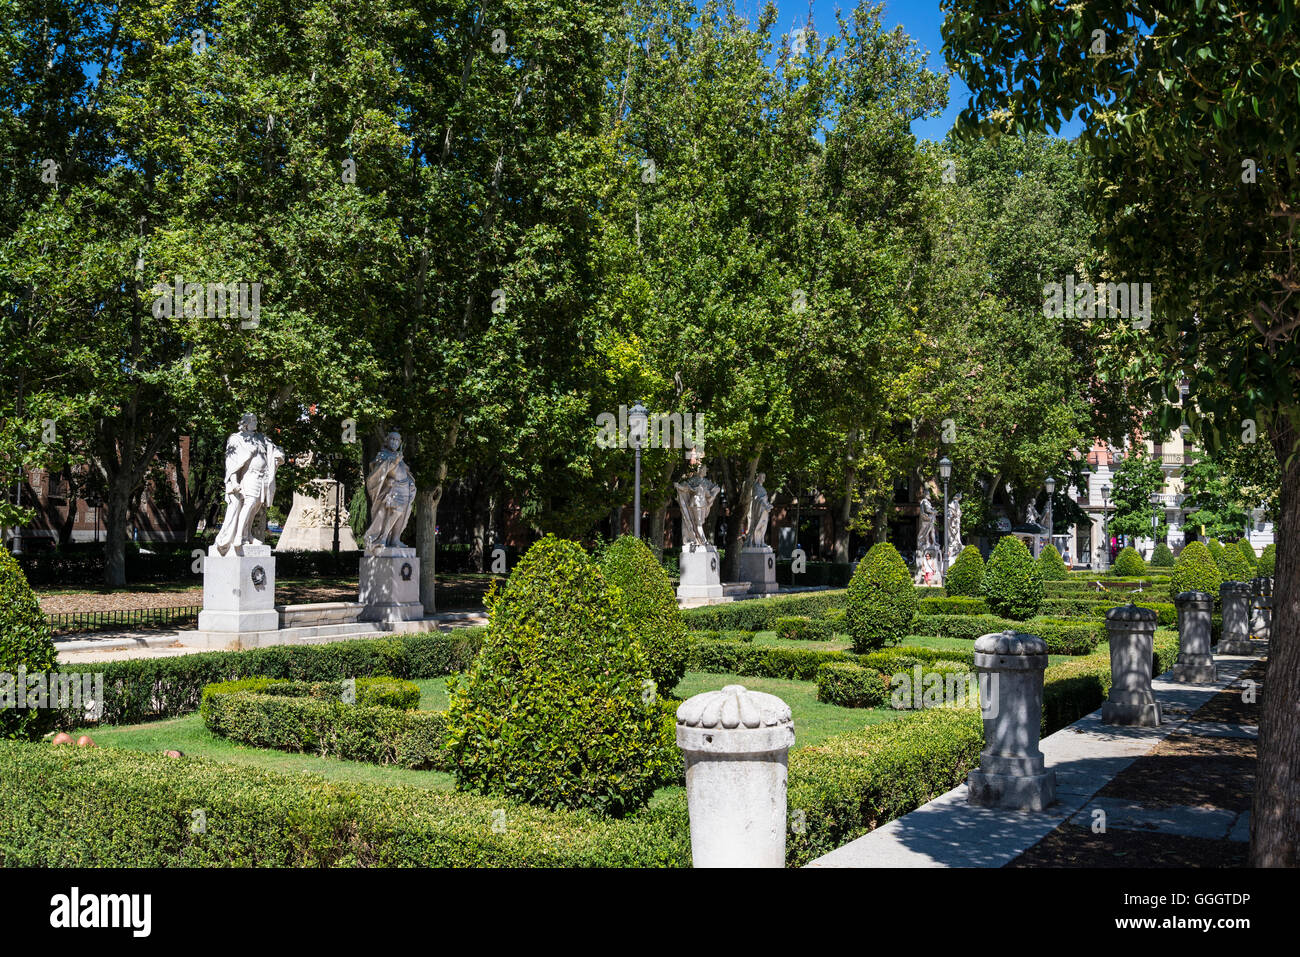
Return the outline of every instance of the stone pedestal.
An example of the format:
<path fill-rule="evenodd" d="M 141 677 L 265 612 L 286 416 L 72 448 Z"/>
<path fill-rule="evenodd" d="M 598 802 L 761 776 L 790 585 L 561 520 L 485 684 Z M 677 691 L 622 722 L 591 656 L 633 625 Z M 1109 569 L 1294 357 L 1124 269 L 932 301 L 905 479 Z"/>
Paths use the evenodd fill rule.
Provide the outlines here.
<path fill-rule="evenodd" d="M 1107 614 L 1112 683 L 1109 696 L 1102 708 L 1102 719 L 1105 724 L 1125 726 L 1156 727 L 1161 723 L 1160 706 L 1155 700 L 1151 685 L 1154 635 L 1157 625 L 1157 613 L 1153 610 L 1130 605 L 1112 608 Z"/>
<path fill-rule="evenodd" d="M 976 806 L 1041 811 L 1056 801 L 1056 773 L 1046 770 L 1039 743 L 1042 708 L 1043 675 L 1048 659 L 1046 642 L 1037 636 L 1009 631 L 984 635 L 975 641 L 975 666 L 981 680 L 981 705 L 985 743 L 978 770 L 968 775 L 968 802 Z"/>
<path fill-rule="evenodd" d="M 1240 655 L 1249 655 L 1255 653 L 1250 641 L 1249 620 L 1250 616 L 1249 607 L 1251 587 L 1249 583 L 1230 581 L 1221 584 L 1220 595 L 1223 621 L 1221 638 L 1218 648 L 1219 654 Z"/>
<path fill-rule="evenodd" d="M 784 867 L 787 818 L 787 756 L 795 736 L 790 707 L 776 696 L 746 690 L 742 685 L 728 685 L 720 691 L 702 693 L 687 700 L 677 710 L 676 741 L 684 753 L 693 864 L 697 867 Z"/>
<path fill-rule="evenodd" d="M 778 588 L 775 569 L 775 552 L 768 546 L 747 546 L 742 549 L 740 565 L 740 579 L 750 583 L 749 593 L 764 595 L 777 592 Z"/>
<path fill-rule="evenodd" d="M 1174 681 L 1195 684 L 1209 684 L 1217 680 L 1216 668 L 1211 652 L 1211 621 L 1215 597 L 1208 593 L 1191 591 L 1178 594 L 1174 600 L 1177 607 L 1180 650 L 1172 675 Z"/>
<path fill-rule="evenodd" d="M 270 545 L 248 544 L 221 555 L 212 546 L 203 561 L 204 594 L 203 606 L 198 619 L 198 630 L 205 632 L 252 632 L 278 629 L 278 614 L 275 607 L 275 561 Z"/>
<path fill-rule="evenodd" d="M 1251 583 L 1250 625 L 1249 634 L 1252 639 L 1269 640 L 1271 632 L 1271 624 L 1273 600 L 1273 577 L 1255 578 Z"/>
<path fill-rule="evenodd" d="M 677 594 L 678 600 L 701 599 L 718 599 L 723 597 L 724 591 L 721 585 L 719 556 L 716 548 L 711 545 L 695 546 L 683 545 L 679 561 L 679 583 Z"/>
<path fill-rule="evenodd" d="M 359 601 L 365 606 L 360 617 L 362 621 L 406 621 L 423 619 L 424 613 L 419 594 L 420 561 L 414 548 L 391 547 L 364 554 L 360 562 L 360 580 Z"/>

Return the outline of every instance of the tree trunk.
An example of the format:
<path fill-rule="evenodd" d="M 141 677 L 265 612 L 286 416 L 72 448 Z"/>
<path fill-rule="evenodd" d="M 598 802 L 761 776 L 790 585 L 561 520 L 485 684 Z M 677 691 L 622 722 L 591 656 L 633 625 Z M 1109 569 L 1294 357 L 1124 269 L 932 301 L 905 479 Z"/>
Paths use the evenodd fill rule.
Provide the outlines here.
<path fill-rule="evenodd" d="M 426 617 L 432 615 L 436 610 L 435 586 L 436 580 L 436 533 L 438 505 L 442 496 L 442 484 L 430 489 L 420 489 L 417 493 L 417 516 L 416 547 L 420 562 L 419 593 Z"/>
<path fill-rule="evenodd" d="M 1277 546 L 1273 608 L 1267 676 L 1260 695 L 1261 711 L 1258 745 L 1258 758 L 1251 823 L 1251 862 L 1255 867 L 1300 867 L 1300 642 L 1296 641 L 1300 623 L 1300 589 L 1296 580 L 1300 572 L 1300 459 L 1290 459 L 1297 433 L 1284 421 L 1273 428 L 1272 441 L 1282 470 L 1280 516 L 1275 537 Z"/>
<path fill-rule="evenodd" d="M 130 486 L 116 476 L 109 486 L 105 499 L 106 512 L 105 519 L 105 532 L 106 530 L 104 581 L 107 587 L 120 587 L 126 584 L 125 567 L 125 544 L 130 495 Z"/>
<path fill-rule="evenodd" d="M 850 524 L 852 518 L 854 469 L 846 469 L 845 477 L 846 481 L 846 490 L 839 507 L 835 522 L 834 533 L 835 537 L 832 560 L 838 563 L 847 563 L 851 560 L 849 552 L 851 532 Z"/>

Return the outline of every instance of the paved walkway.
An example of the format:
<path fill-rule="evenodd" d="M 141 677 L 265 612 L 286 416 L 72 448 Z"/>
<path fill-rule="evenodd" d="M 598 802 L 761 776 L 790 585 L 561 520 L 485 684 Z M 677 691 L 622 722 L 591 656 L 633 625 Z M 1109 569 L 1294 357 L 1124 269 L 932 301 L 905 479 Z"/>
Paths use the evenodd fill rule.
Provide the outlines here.
<path fill-rule="evenodd" d="M 969 806 L 966 784 L 810 863 L 811 867 L 982 867 L 1021 866 L 1227 866 L 1244 864 L 1257 737 L 1258 707 L 1242 700 L 1242 680 L 1255 681 L 1257 696 L 1263 680 L 1263 664 L 1257 657 L 1216 656 L 1220 681 L 1210 686 L 1173 684 L 1168 673 L 1153 680 L 1154 695 L 1161 704 L 1164 724 L 1154 729 L 1103 726 L 1099 709 L 1040 742 L 1047 767 L 1056 771 L 1059 802 L 1044 812 L 1018 812 Z"/>

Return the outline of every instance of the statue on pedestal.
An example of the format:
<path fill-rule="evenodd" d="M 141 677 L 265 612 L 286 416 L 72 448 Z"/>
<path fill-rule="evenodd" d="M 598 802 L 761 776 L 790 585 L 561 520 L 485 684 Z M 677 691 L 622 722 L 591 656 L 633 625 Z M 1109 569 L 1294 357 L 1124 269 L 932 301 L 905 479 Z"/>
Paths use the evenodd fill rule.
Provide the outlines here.
<path fill-rule="evenodd" d="M 364 534 L 366 554 L 374 554 L 384 549 L 402 547 L 401 536 L 407 524 L 416 497 L 416 485 L 404 460 L 401 435 L 395 431 L 388 434 L 384 448 L 376 455 L 365 483 L 371 500 L 371 520 Z"/>
<path fill-rule="evenodd" d="M 749 523 L 746 544 L 751 547 L 760 547 L 765 546 L 770 514 L 773 506 L 764 487 L 766 473 L 758 473 L 752 495 L 749 513 Z"/>
<path fill-rule="evenodd" d="M 688 544 L 693 552 L 696 547 L 708 546 L 704 525 L 721 488 L 707 478 L 707 468 L 700 463 L 695 474 L 685 482 L 673 483 L 678 493 L 679 506 L 682 514 L 683 544 Z"/>
<path fill-rule="evenodd" d="M 917 539 L 917 551 L 918 555 L 925 553 L 927 549 L 937 549 L 935 526 L 937 510 L 930 501 L 928 490 L 923 492 L 918 506 L 920 520 Z"/>
<path fill-rule="evenodd" d="M 254 537 L 254 523 L 274 498 L 277 465 L 285 461 L 284 452 L 257 430 L 258 420 L 254 414 L 248 412 L 240 418 L 239 431 L 228 438 L 225 456 L 225 490 L 227 498 L 227 512 L 214 544 L 217 554 L 226 555 L 233 547 L 238 554 L 244 545 L 261 545 L 261 541 Z"/>
<path fill-rule="evenodd" d="M 961 503 L 962 493 L 958 492 L 950 501 L 946 520 L 948 549 L 950 560 L 949 565 L 959 555 L 962 548 L 961 533 L 961 520 L 962 514 Z"/>

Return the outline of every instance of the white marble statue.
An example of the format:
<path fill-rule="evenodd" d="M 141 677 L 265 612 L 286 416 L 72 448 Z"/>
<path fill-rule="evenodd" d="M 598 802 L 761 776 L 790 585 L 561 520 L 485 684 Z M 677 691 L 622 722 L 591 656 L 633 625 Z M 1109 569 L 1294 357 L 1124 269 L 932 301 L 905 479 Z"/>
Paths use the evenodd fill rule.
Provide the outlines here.
<path fill-rule="evenodd" d="M 946 520 L 946 531 L 948 546 L 948 553 L 953 559 L 957 556 L 963 547 L 961 537 L 961 524 L 962 510 L 961 505 L 962 493 L 958 492 L 949 502 Z"/>
<path fill-rule="evenodd" d="M 764 487 L 766 475 L 760 471 L 757 475 L 755 485 L 753 490 L 749 512 L 749 523 L 747 539 L 747 545 L 751 547 L 761 547 L 766 545 L 766 538 L 770 516 L 773 506 Z"/>
<path fill-rule="evenodd" d="M 255 415 L 248 413 L 240 418 L 239 431 L 228 438 L 225 455 L 225 490 L 227 498 L 227 511 L 215 542 L 215 548 L 219 555 L 226 555 L 233 547 L 238 554 L 244 545 L 263 543 L 254 536 L 254 523 L 274 498 L 277 465 L 285 461 L 284 452 L 257 430 L 258 422 Z"/>
<path fill-rule="evenodd" d="M 1042 523 L 1038 512 L 1032 502 L 1028 504 L 1026 511 L 1026 523 L 1029 525 L 1036 525 L 1042 528 Z"/>
<path fill-rule="evenodd" d="M 720 486 L 707 479 L 707 468 L 701 463 L 695 475 L 684 482 L 673 483 L 678 493 L 679 506 L 682 514 L 683 544 L 689 545 L 692 551 L 698 546 L 708 546 L 704 525 L 715 501 L 721 491 Z"/>
<path fill-rule="evenodd" d="M 371 521 L 364 534 L 364 544 L 367 554 L 376 554 L 384 549 L 402 547 L 401 536 L 407 524 L 416 496 L 416 485 L 403 456 L 401 435 L 395 431 L 388 434 L 385 445 L 375 457 L 365 484 L 371 501 Z"/>
<path fill-rule="evenodd" d="M 935 525 L 936 519 L 936 510 L 929 497 L 929 491 L 924 491 L 919 504 L 919 513 L 920 521 L 917 538 L 917 553 L 920 554 L 931 548 L 937 548 Z"/>

